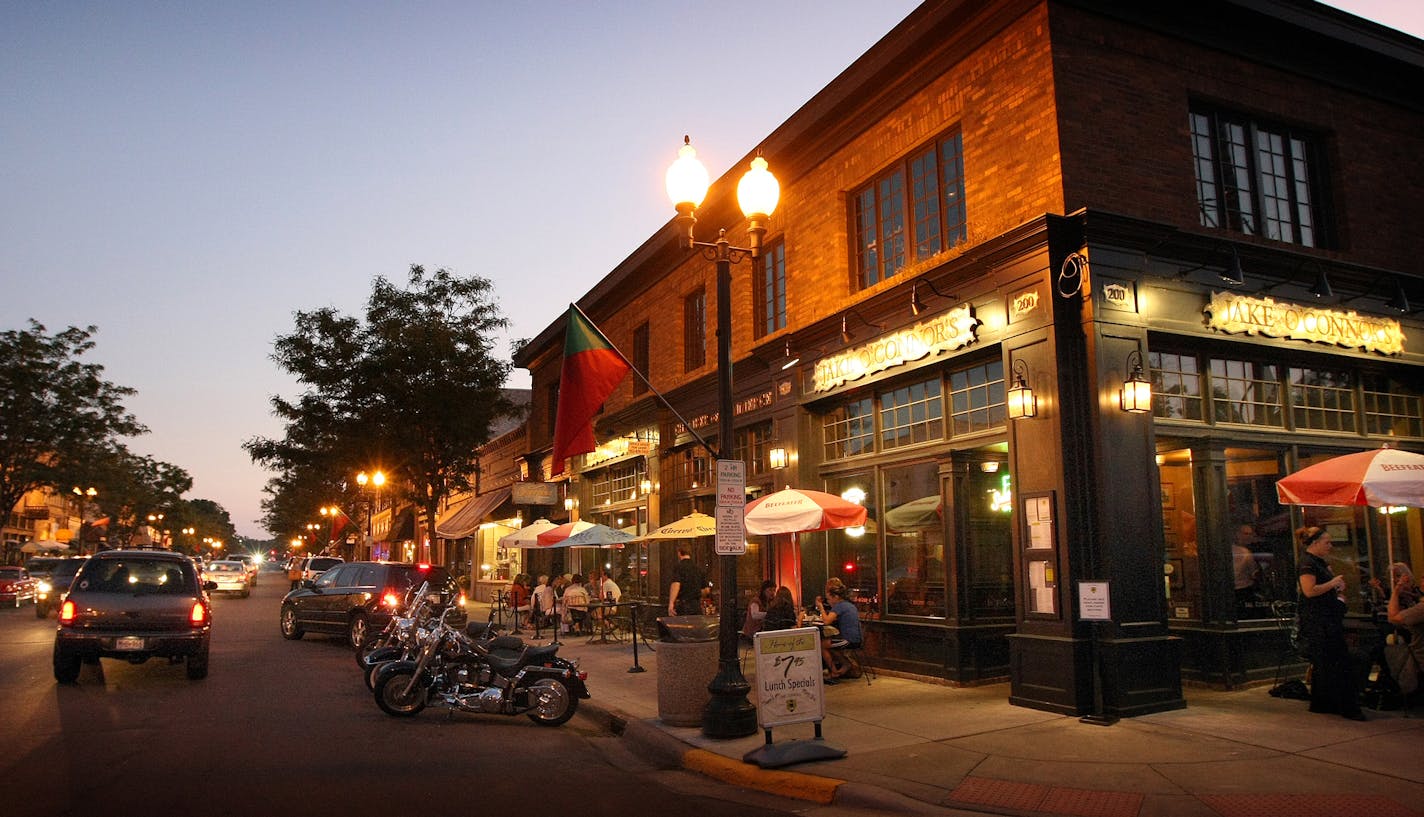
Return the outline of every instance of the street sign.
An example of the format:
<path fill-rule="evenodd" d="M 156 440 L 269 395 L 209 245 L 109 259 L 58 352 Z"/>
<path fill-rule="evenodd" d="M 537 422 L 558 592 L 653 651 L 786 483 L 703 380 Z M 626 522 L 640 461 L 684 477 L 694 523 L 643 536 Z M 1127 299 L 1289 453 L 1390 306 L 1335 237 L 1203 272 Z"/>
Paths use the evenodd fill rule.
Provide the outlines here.
<path fill-rule="evenodd" d="M 717 462 L 717 506 L 742 508 L 746 505 L 745 482 L 745 463 L 740 460 L 719 460 Z"/>
<path fill-rule="evenodd" d="M 715 551 L 717 555 L 741 555 L 747 552 L 743 507 L 719 507 L 715 508 L 716 528 Z"/>

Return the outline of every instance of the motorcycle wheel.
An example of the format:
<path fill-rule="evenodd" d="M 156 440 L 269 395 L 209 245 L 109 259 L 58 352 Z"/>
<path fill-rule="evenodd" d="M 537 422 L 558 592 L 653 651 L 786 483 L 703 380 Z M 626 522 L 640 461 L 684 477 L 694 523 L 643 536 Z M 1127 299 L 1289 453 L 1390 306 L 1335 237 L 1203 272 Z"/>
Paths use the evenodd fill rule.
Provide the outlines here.
<path fill-rule="evenodd" d="M 398 717 L 411 717 L 423 710 L 426 705 L 426 688 L 418 686 L 406 697 L 401 694 L 413 676 L 413 668 L 403 668 L 395 671 L 383 673 L 376 683 L 374 694 L 379 707 L 387 714 Z"/>
<path fill-rule="evenodd" d="M 555 678 L 541 678 L 534 681 L 526 691 L 531 707 L 526 714 L 536 724 L 553 727 L 561 725 L 570 720 L 577 711 L 578 699 L 573 696 L 565 684 Z"/>
<path fill-rule="evenodd" d="M 368 657 L 377 650 L 387 647 L 387 632 L 369 632 L 363 642 L 355 651 L 355 662 L 364 672 L 370 664 Z"/>

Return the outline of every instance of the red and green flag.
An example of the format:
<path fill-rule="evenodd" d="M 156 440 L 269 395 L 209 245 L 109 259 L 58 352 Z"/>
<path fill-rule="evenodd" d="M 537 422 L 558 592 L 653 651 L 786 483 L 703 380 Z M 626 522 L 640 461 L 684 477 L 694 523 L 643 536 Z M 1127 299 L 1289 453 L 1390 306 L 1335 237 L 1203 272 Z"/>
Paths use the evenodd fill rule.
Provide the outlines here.
<path fill-rule="evenodd" d="M 573 455 L 593 451 L 596 446 L 592 425 L 593 418 L 602 405 L 632 368 L 629 363 L 577 306 L 571 304 L 568 312 L 565 345 L 559 387 L 552 456 L 552 474 L 557 475 L 563 472 L 565 460 Z"/>

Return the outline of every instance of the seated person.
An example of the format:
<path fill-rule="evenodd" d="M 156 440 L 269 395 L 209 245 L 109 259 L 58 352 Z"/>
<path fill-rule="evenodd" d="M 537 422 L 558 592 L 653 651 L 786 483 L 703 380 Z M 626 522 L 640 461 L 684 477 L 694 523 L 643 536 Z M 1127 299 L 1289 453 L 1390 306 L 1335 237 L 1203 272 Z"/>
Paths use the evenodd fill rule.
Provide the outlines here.
<path fill-rule="evenodd" d="M 508 603 L 517 621 L 532 627 L 532 621 L 528 616 L 532 611 L 532 594 L 527 585 L 528 577 L 523 574 L 519 574 L 514 579 L 511 585 L 508 596 Z"/>
<path fill-rule="evenodd" d="M 780 585 L 776 590 L 767 607 L 767 612 L 761 624 L 761 631 L 767 631 L 796 628 L 802 626 L 803 621 L 802 614 L 795 604 L 789 588 Z"/>
<path fill-rule="evenodd" d="M 589 595 L 584 585 L 584 577 L 580 574 L 575 574 L 570 583 L 564 590 L 562 601 L 566 617 L 565 622 L 567 630 L 577 629 L 581 630 L 585 629 L 588 618 Z"/>
<path fill-rule="evenodd" d="M 838 632 L 822 639 L 822 657 L 831 682 L 846 674 L 853 666 L 847 658 L 843 667 L 836 663 L 833 651 L 859 648 L 862 641 L 862 633 L 857 608 L 845 598 L 846 589 L 842 584 L 828 584 L 826 598 L 818 597 L 815 603 L 818 613 L 826 627 L 834 626 Z"/>

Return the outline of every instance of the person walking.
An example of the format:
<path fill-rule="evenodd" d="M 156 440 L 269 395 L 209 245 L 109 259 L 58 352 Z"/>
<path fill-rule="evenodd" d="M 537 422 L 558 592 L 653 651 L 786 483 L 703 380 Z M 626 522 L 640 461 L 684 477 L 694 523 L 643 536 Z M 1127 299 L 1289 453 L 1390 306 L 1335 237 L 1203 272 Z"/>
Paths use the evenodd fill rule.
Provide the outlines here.
<path fill-rule="evenodd" d="M 1347 609 L 1344 577 L 1335 575 L 1326 560 L 1332 549 L 1331 535 L 1319 526 L 1303 526 L 1295 532 L 1303 551 L 1299 569 L 1299 586 L 1301 601 L 1299 606 L 1300 630 L 1312 668 L 1310 712 L 1336 714 L 1352 720 L 1366 720 L 1358 702 L 1358 691 L 1350 652 L 1345 639 L 1344 620 Z"/>
<path fill-rule="evenodd" d="M 684 546 L 678 546 L 676 550 L 678 560 L 672 572 L 673 577 L 669 589 L 668 615 L 697 615 L 701 613 L 701 600 L 702 590 L 708 586 L 705 574 L 700 567 L 692 561 L 690 551 Z"/>

